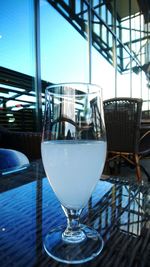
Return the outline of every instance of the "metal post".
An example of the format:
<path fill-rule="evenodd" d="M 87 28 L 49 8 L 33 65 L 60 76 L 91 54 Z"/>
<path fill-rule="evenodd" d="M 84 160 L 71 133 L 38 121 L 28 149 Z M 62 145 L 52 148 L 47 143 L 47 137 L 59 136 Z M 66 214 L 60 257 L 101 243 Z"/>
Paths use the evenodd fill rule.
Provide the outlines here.
<path fill-rule="evenodd" d="M 41 71 L 40 52 L 40 0 L 34 0 L 34 13 L 35 23 L 34 27 L 35 31 L 35 86 L 36 104 L 36 129 L 37 131 L 41 131 L 42 129 L 42 99 L 41 76 Z"/>
<path fill-rule="evenodd" d="M 91 9 L 91 0 L 89 1 L 88 10 L 88 59 L 89 75 L 89 83 L 91 83 L 92 77 L 91 78 L 92 74 L 91 76 L 92 68 L 92 23 L 91 18 L 92 20 Z"/>
<path fill-rule="evenodd" d="M 116 8 L 116 0 L 114 0 L 113 5 L 113 31 L 115 34 L 115 36 L 113 36 L 113 64 L 115 71 L 115 97 L 117 97 L 117 43 L 116 28 L 116 18 L 117 20 L 116 11 L 117 13 Z"/>
<path fill-rule="evenodd" d="M 142 39 L 141 41 L 142 37 L 142 32 L 141 31 L 142 31 L 141 27 L 143 27 L 141 17 L 141 13 L 139 19 L 140 21 L 140 64 L 142 64 L 142 49 L 141 51 L 142 43 Z M 140 73 L 140 89 L 141 99 L 143 96 L 143 88 L 142 83 L 143 79 L 142 75 L 143 77 L 142 70 Z"/>
<path fill-rule="evenodd" d="M 131 0 L 129 0 L 129 29 L 130 39 L 129 37 L 130 43 L 129 45 L 130 49 L 130 97 L 132 97 L 132 59 L 131 55 L 132 51 L 132 38 L 131 23 Z"/>

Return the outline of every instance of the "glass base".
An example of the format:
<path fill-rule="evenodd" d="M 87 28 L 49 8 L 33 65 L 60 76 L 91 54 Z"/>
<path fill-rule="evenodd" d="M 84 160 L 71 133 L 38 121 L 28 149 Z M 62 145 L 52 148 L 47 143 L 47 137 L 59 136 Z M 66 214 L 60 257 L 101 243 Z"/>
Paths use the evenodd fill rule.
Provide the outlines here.
<path fill-rule="evenodd" d="M 74 243 L 72 242 L 68 242 L 63 238 L 63 234 L 65 230 L 64 226 L 54 229 L 47 234 L 44 243 L 44 247 L 48 255 L 55 259 L 56 260 L 64 263 L 68 263 L 77 264 L 86 262 L 93 259 L 94 258 L 100 253 L 103 247 L 103 240 L 97 231 L 94 229 L 85 225 L 81 225 L 81 229 L 83 232 L 83 236 L 86 237 L 82 239 L 82 241 Z"/>

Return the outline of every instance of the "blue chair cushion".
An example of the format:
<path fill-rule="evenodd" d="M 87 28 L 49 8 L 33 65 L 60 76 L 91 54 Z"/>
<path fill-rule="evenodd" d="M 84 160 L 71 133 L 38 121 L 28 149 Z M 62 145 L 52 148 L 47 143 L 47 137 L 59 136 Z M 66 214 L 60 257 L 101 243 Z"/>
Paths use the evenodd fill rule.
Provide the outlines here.
<path fill-rule="evenodd" d="M 27 157 L 21 152 L 15 150 L 0 148 L 0 170 L 8 169 L 10 168 L 19 167 L 24 165 L 29 164 L 29 161 Z"/>

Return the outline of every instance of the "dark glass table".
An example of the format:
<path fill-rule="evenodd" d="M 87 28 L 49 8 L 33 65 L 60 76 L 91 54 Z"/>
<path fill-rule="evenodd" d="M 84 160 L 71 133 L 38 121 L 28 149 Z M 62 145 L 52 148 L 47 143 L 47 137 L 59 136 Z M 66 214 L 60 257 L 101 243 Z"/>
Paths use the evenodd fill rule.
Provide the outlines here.
<path fill-rule="evenodd" d="M 5 267 L 14 266 L 12 267 L 59 266 L 68 266 L 68 264 L 62 264 L 50 258 L 43 249 L 43 241 L 47 232 L 52 228 L 62 224 L 66 224 L 66 220 L 60 205 L 51 188 L 45 175 L 41 161 L 36 161 L 26 168 L 19 172 L 6 175 L 1 175 L 0 180 L 0 266 Z M 150 263 L 150 189 L 148 183 L 138 184 L 132 180 L 132 181 L 115 177 L 100 180 L 93 194 L 83 212 L 80 221 L 94 227 L 102 236 L 104 240 L 104 248 L 100 255 L 93 260 L 78 266 L 128 267 L 148 267 Z"/>

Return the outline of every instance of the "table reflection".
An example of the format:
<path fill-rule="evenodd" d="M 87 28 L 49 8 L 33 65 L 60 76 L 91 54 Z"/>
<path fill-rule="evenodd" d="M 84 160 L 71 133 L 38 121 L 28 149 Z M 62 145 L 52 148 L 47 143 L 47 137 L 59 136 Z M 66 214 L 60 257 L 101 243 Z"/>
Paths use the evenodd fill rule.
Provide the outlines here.
<path fill-rule="evenodd" d="M 42 166 L 41 162 L 35 162 L 26 170 L 16 174 L 6 176 L 1 178 L 0 213 L 0 258 L 1 266 L 22 266 L 63 266 L 47 256 L 43 248 L 43 240 L 49 229 L 66 223 L 66 219 L 58 201 L 49 185 Z M 137 244 L 136 255 L 145 251 L 143 247 L 150 242 L 150 235 L 146 234 L 150 232 L 149 222 L 150 216 L 150 190 L 148 184 L 141 185 L 123 180 L 122 182 L 115 178 L 107 180 L 100 180 L 94 192 L 82 214 L 81 222 L 86 223 L 100 232 L 104 239 L 105 243 L 103 251 L 92 263 L 92 266 L 120 266 L 115 263 L 117 259 L 118 264 L 125 263 L 131 261 L 131 265 L 123 265 L 126 266 L 136 266 L 135 263 L 140 261 L 138 256 L 134 256 L 131 250 L 135 251 L 135 244 Z M 120 256 L 118 259 L 118 253 L 125 253 L 125 256 Z M 85 264 L 85 266 L 91 266 L 91 262 Z M 138 240 L 141 240 L 139 245 Z M 147 260 L 145 255 L 145 261 Z"/>

